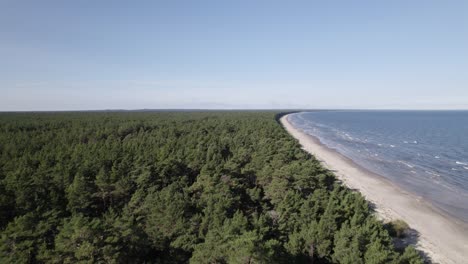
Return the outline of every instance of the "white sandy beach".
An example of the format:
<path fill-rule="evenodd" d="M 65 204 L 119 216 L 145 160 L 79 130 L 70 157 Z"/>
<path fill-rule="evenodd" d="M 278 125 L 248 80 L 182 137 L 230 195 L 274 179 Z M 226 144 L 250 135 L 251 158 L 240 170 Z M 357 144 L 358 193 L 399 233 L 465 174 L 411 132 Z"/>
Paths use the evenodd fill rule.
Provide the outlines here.
<path fill-rule="evenodd" d="M 430 257 L 433 263 L 468 263 L 468 232 L 467 225 L 456 221 L 442 214 L 429 204 L 418 197 L 405 191 L 378 175 L 372 173 L 360 167 L 347 158 L 323 145 L 315 138 L 302 132 L 291 125 L 288 121 L 288 116 L 281 117 L 281 122 L 288 132 L 297 139 L 304 149 L 316 157 L 327 168 L 335 172 L 336 176 L 347 186 L 358 191 L 376 206 L 376 211 L 379 217 L 385 221 L 396 219 L 401 219 L 407 222 L 411 228 L 417 231 L 419 235 L 416 248 L 422 251 Z"/>

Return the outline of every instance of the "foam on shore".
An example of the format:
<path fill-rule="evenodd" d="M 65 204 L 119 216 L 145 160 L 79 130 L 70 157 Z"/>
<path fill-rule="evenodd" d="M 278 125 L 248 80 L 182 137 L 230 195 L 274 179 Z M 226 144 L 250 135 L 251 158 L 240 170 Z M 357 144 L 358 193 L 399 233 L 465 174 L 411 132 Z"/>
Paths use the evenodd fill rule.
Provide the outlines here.
<path fill-rule="evenodd" d="M 385 221 L 401 219 L 408 223 L 412 229 L 417 231 L 418 236 L 416 248 L 422 251 L 436 263 L 465 263 L 468 259 L 468 227 L 463 223 L 457 221 L 445 215 L 437 210 L 430 204 L 418 197 L 401 189 L 386 179 L 359 166 L 348 158 L 320 143 L 318 139 L 292 126 L 287 115 L 282 117 L 280 121 L 288 132 L 299 141 L 304 150 L 315 156 L 326 168 L 333 170 L 335 174 L 348 188 L 359 191 L 365 198 L 376 206 L 375 210 L 378 216 Z"/>

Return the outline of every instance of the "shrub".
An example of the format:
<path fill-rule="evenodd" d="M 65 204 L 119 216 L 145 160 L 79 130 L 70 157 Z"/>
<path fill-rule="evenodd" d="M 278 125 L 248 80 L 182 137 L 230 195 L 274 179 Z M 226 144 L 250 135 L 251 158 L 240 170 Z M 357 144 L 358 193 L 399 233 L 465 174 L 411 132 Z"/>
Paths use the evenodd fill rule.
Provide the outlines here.
<path fill-rule="evenodd" d="M 392 237 L 402 238 L 405 237 L 405 234 L 408 229 L 409 229 L 409 225 L 404 221 L 400 219 L 396 219 L 398 220 L 394 220 L 386 224 L 385 226 L 389 233 Z"/>

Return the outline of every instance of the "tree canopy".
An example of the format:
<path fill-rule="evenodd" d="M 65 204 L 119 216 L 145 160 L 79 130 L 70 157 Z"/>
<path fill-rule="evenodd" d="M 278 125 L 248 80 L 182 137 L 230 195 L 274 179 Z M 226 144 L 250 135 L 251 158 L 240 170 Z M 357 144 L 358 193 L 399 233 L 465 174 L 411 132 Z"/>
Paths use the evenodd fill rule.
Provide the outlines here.
<path fill-rule="evenodd" d="M 416 251 L 410 247 L 401 252 L 392 247 L 392 238 L 381 222 L 376 219 L 367 202 L 361 195 L 346 188 L 312 156 L 303 151 L 296 140 L 289 135 L 277 121 L 278 113 L 241 111 L 237 112 L 113 112 L 91 113 L 0 113 L 0 263 L 11 263 L 258 263 L 423 263 Z"/>

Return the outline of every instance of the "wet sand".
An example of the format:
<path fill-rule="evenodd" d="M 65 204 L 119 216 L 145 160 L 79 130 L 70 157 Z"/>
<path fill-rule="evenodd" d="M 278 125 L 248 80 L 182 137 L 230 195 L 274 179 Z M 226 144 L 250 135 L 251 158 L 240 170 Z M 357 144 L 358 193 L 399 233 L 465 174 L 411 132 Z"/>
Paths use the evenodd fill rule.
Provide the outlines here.
<path fill-rule="evenodd" d="M 291 125 L 288 121 L 288 115 L 282 117 L 280 121 L 288 132 L 297 139 L 304 149 L 321 161 L 322 165 L 335 173 L 338 179 L 342 181 L 348 188 L 358 191 L 369 201 L 374 205 L 378 217 L 384 221 L 401 219 L 408 223 L 411 229 L 415 230 L 408 240 L 415 239 L 415 247 L 429 257 L 433 263 L 468 263 L 468 226 L 464 223 L 459 222 L 439 211 L 430 204 L 419 197 L 403 190 L 384 178 L 361 167 L 348 158 L 320 143 L 318 139 L 305 133 Z"/>

